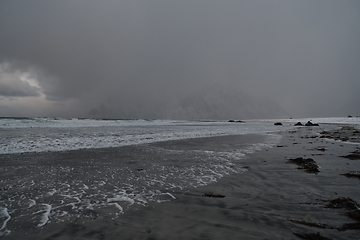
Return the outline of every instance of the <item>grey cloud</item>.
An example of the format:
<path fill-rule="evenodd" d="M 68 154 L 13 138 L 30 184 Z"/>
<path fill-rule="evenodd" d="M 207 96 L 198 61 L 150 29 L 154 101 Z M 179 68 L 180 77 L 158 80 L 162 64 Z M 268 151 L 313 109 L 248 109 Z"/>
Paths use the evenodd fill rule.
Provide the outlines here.
<path fill-rule="evenodd" d="M 239 110 L 226 99 L 220 104 L 213 97 L 213 91 L 202 91 L 212 85 L 221 86 L 224 96 L 245 95 L 243 104 L 236 103 L 246 112 L 252 102 L 263 102 L 264 96 L 276 103 L 294 117 L 329 116 L 346 114 L 360 115 L 360 109 L 350 103 L 359 102 L 360 50 L 358 46 L 360 39 L 360 9 L 357 1 L 231 1 L 129 1 L 1 1 L 0 6 L 0 61 L 20 61 L 38 68 L 34 71 L 47 99 L 61 101 L 76 99 L 77 105 L 72 107 L 69 114 L 84 114 L 96 108 L 99 113 L 136 117 L 165 116 L 188 117 L 197 116 L 192 110 L 210 107 L 221 116 L 226 114 L 215 109 L 220 105 L 229 112 Z M 248 116 L 267 116 L 269 112 L 265 107 L 260 108 L 252 107 L 256 114 L 248 112 Z M 199 101 L 193 106 L 184 107 L 183 102 L 193 98 L 194 94 Z M 273 104 L 269 104 L 268 109 L 272 109 Z"/>
<path fill-rule="evenodd" d="M 8 97 L 22 97 L 35 96 L 39 96 L 39 89 L 30 85 L 24 81 L 18 80 L 19 81 L 14 81 L 10 84 L 6 82 L 0 81 L 0 95 Z"/>
<path fill-rule="evenodd" d="M 9 67 L 2 65 L 0 65 L 0 96 L 11 97 L 21 97 L 36 96 L 40 96 L 40 90 L 38 87 L 30 85 L 28 82 L 21 79 L 21 72 L 17 71 L 14 71 Z"/>
<path fill-rule="evenodd" d="M 44 94 L 47 100 L 56 101 L 60 101 L 66 99 L 56 91 L 59 84 L 58 78 L 50 74 L 44 70 L 34 65 L 27 62 L 21 61 L 4 61 L 0 63 L 0 95 L 12 97 L 22 97 L 33 96 L 35 97 Z M 22 80 L 21 77 L 25 77 L 29 79 L 33 79 L 39 86 L 34 86 L 30 84 L 26 80 Z"/>

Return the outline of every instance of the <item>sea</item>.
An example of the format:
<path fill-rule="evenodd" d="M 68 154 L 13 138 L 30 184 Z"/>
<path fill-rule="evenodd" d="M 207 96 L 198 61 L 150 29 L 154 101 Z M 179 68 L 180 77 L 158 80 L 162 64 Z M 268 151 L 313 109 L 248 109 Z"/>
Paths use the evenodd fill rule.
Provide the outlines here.
<path fill-rule="evenodd" d="M 306 119 L 228 121 L 198 120 L 194 121 L 176 120 L 129 120 L 42 118 L 0 118 L 0 236 L 7 236 L 18 231 L 26 232 L 46 227 L 49 223 L 85 222 L 103 218 L 108 219 L 118 218 L 127 212 L 146 206 L 176 200 L 176 194 L 181 193 L 216 182 L 222 177 L 233 174 L 240 174 L 248 170 L 241 163 L 249 154 L 275 146 L 281 139 L 280 131 L 292 130 L 294 122 L 310 120 Z M 346 118 L 329 118 L 327 119 L 313 119 L 313 122 L 359 124 L 359 117 L 353 121 Z M 284 121 L 283 126 L 275 126 L 274 121 Z"/>

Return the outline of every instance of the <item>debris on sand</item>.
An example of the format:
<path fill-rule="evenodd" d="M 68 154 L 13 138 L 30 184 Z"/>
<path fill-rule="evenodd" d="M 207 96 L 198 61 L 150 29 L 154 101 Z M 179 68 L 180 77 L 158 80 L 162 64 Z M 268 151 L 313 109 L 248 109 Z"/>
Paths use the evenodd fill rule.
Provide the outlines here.
<path fill-rule="evenodd" d="M 312 233 L 304 234 L 298 233 L 294 233 L 296 236 L 302 239 L 311 240 L 331 240 L 333 239 L 329 238 L 323 236 L 319 233 Z"/>
<path fill-rule="evenodd" d="M 320 228 L 325 229 L 333 229 L 335 228 L 331 226 L 326 224 L 310 222 L 306 221 L 290 219 L 287 220 L 294 223 L 295 223 L 304 225 L 312 227 Z"/>
<path fill-rule="evenodd" d="M 356 152 L 352 152 L 351 154 L 345 156 L 341 156 L 339 157 L 347 158 L 351 160 L 359 160 L 360 158 L 360 152 L 358 151 L 354 151 Z"/>
<path fill-rule="evenodd" d="M 342 227 L 338 228 L 339 231 L 354 230 L 360 230 L 360 222 L 356 222 L 358 223 L 348 223 L 343 225 Z"/>
<path fill-rule="evenodd" d="M 228 122 L 235 123 L 243 123 L 243 121 L 239 120 L 235 120 L 232 119 L 228 120 Z"/>
<path fill-rule="evenodd" d="M 338 231 L 355 230 L 360 230 L 360 205 L 352 199 L 344 197 L 339 197 L 339 198 L 332 200 L 327 200 L 323 201 L 329 203 L 323 207 L 325 208 L 336 209 L 344 209 L 349 210 L 340 215 L 344 215 L 357 222 L 353 223 L 346 223 L 341 226 L 336 227 L 327 224 L 311 222 L 307 221 L 290 219 L 287 220 L 297 224 L 301 224 L 306 226 L 319 228 L 324 229 L 337 229 Z M 305 239 L 324 239 L 322 238 L 314 238 L 319 236 L 314 235 L 308 235 L 307 238 L 302 238 Z M 295 235 L 301 238 L 300 236 L 295 233 Z M 305 237 L 304 233 L 300 235 Z"/>
<path fill-rule="evenodd" d="M 309 158 L 305 159 L 300 157 L 301 158 L 290 159 L 289 158 L 288 163 L 293 163 L 299 165 L 297 166 L 301 166 L 297 169 L 304 169 L 306 172 L 311 173 L 316 173 L 321 172 L 318 169 L 319 167 L 313 159 Z"/>
<path fill-rule="evenodd" d="M 325 138 L 337 140 L 355 142 L 360 142 L 360 134 L 359 130 L 352 126 L 345 126 L 338 130 L 327 131 L 323 131 L 319 133 L 321 134 L 320 138 Z"/>
<path fill-rule="evenodd" d="M 219 194 L 214 194 L 211 192 L 207 192 L 209 193 L 205 193 L 203 196 L 205 197 L 216 198 L 223 198 L 226 196 Z"/>
<path fill-rule="evenodd" d="M 351 172 L 344 174 L 339 174 L 345 176 L 349 178 L 359 178 L 360 180 L 360 172 L 356 171 L 351 171 Z"/>
<path fill-rule="evenodd" d="M 350 211 L 345 212 L 344 215 L 354 220 L 358 222 L 354 223 L 348 223 L 338 228 L 339 231 L 352 230 L 360 230 L 360 205 L 356 202 L 349 198 L 341 197 L 336 199 L 328 201 L 330 202 L 324 207 L 326 208 L 340 209 L 342 208 Z"/>
<path fill-rule="evenodd" d="M 360 207 L 358 203 L 353 200 L 349 198 L 343 197 L 339 197 L 339 198 L 332 200 L 327 201 L 330 202 L 324 207 L 326 208 L 330 208 L 334 209 L 343 208 L 349 210 L 355 210 L 359 208 Z"/>

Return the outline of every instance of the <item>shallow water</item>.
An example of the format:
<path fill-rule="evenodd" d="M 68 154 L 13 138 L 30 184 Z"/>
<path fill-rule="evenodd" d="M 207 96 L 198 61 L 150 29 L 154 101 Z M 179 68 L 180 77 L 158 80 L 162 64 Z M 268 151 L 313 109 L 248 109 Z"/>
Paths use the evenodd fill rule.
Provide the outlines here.
<path fill-rule="evenodd" d="M 265 135 L 240 135 L 212 137 L 171 141 L 120 147 L 116 148 L 88 149 L 81 150 L 15 154 L 6 154 L 0 155 L 1 167 L 1 176 L 0 187 L 3 195 L 0 200 L 3 226 L 1 231 L 1 235 L 7 235 L 17 231 L 30 231 L 41 228 L 50 223 L 88 222 L 97 219 L 114 219 L 131 209 L 146 206 L 150 203 L 160 203 L 175 200 L 174 192 L 185 191 L 212 183 L 225 176 L 246 171 L 242 166 L 241 161 L 248 154 L 262 149 L 271 147 L 279 141 L 280 136 L 275 134 Z"/>

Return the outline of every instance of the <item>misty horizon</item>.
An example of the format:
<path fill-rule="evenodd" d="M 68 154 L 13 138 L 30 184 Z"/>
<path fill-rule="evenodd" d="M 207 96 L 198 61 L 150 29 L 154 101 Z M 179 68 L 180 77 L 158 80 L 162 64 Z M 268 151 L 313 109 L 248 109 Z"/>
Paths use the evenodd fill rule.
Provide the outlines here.
<path fill-rule="evenodd" d="M 0 33 L 2 37 L 0 45 L 0 117 L 51 117 L 84 118 L 149 119 L 221 119 L 287 118 L 360 116 L 360 47 L 360 3 L 356 1 L 283 1 L 208 1 L 204 2 L 184 1 L 177 2 L 159 1 L 55 1 L 6 1 L 0 2 Z"/>

